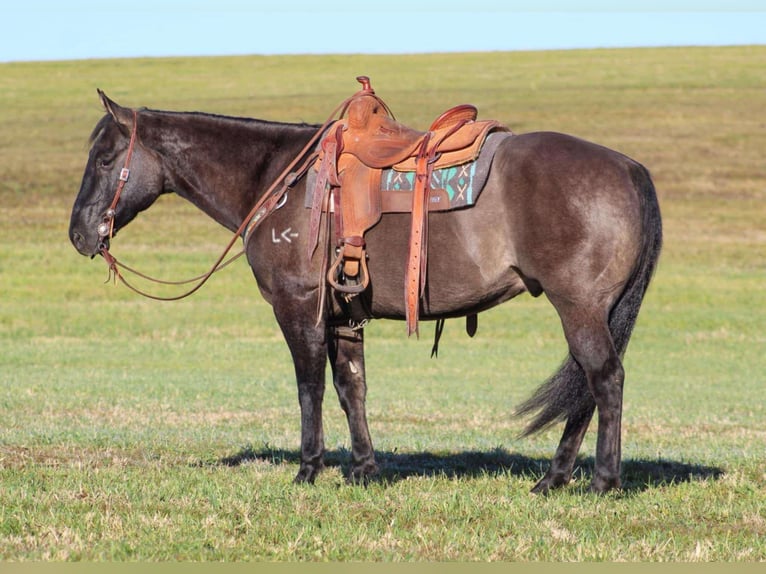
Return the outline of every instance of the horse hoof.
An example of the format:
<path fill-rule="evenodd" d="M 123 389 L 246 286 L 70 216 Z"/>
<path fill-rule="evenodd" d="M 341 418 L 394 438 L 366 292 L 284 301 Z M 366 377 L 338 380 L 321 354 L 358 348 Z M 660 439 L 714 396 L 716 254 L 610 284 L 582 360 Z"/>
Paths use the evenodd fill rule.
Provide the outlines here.
<path fill-rule="evenodd" d="M 589 492 L 597 494 L 605 494 L 611 491 L 621 489 L 621 482 L 619 477 L 609 478 L 605 478 L 596 476 L 593 479 L 589 488 Z"/>
<path fill-rule="evenodd" d="M 544 495 L 549 493 L 550 491 L 561 488 L 569 483 L 569 478 L 562 476 L 551 476 L 547 475 L 537 483 L 530 492 L 534 494 Z"/>
<path fill-rule="evenodd" d="M 314 484 L 317 476 L 323 467 L 319 467 L 310 465 L 301 465 L 301 467 L 293 481 L 296 484 Z"/>
<path fill-rule="evenodd" d="M 347 481 L 351 484 L 365 486 L 375 477 L 379 474 L 379 466 L 373 461 L 359 465 L 351 470 Z"/>
<path fill-rule="evenodd" d="M 541 479 L 530 491 L 531 494 L 540 495 L 544 495 L 550 492 L 551 486 L 545 481 Z"/>

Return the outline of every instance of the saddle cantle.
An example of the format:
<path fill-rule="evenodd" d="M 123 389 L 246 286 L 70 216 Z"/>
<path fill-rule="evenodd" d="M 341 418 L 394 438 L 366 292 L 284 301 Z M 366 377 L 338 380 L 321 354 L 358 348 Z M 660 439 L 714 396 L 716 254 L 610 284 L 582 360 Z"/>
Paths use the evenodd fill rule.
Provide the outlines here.
<path fill-rule="evenodd" d="M 381 190 L 381 180 L 384 169 L 414 173 L 414 186 L 408 211 L 412 213 L 409 251 L 405 276 L 406 315 L 408 334 L 418 331 L 419 303 L 424 292 L 427 263 L 427 214 L 433 203 L 443 206 L 445 202 L 433 201 L 433 194 L 442 190 L 432 190 L 430 184 L 433 170 L 465 164 L 476 159 L 489 132 L 509 130 L 495 120 L 477 121 L 477 107 L 466 104 L 453 107 L 439 116 L 426 131 L 418 131 L 396 121 L 387 105 L 376 95 L 367 77 L 361 76 L 357 78 L 363 88 L 350 99 L 346 109 L 346 117 L 336 121 L 327 129 L 320 145 L 319 156 L 314 167 L 317 173 L 312 193 L 309 250 L 310 258 L 317 247 L 322 212 L 333 212 L 338 252 L 326 275 L 328 283 L 347 298 L 352 298 L 365 290 L 369 284 L 366 260 L 364 233 L 379 221 L 387 203 Z M 402 211 L 402 201 L 397 201 L 396 211 Z"/>

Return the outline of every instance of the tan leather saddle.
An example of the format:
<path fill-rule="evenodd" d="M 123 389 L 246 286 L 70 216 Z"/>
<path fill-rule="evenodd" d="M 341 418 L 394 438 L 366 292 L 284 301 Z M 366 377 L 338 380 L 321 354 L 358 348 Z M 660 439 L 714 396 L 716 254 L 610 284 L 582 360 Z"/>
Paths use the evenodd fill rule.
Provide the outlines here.
<path fill-rule="evenodd" d="M 357 77 L 363 88 L 349 100 L 345 118 L 339 119 L 330 126 L 321 142 L 319 157 L 315 165 L 317 174 L 313 197 L 310 230 L 309 253 L 310 258 L 317 247 L 322 212 L 334 213 L 335 234 L 338 248 L 337 255 L 327 274 L 328 283 L 348 298 L 355 297 L 369 286 L 364 237 L 365 232 L 377 223 L 384 212 L 403 211 L 400 194 L 395 201 L 380 190 L 383 169 L 415 172 L 415 185 L 408 211 L 412 213 L 409 251 L 405 276 L 406 315 L 408 334 L 418 331 L 419 303 L 424 292 L 427 262 L 427 214 L 429 210 L 442 209 L 449 203 L 438 196 L 444 190 L 432 190 L 430 184 L 432 169 L 459 165 L 475 160 L 487 135 L 494 130 L 509 131 L 497 121 L 476 121 L 477 109 L 471 105 L 458 105 L 441 114 L 425 132 L 412 129 L 395 120 L 387 105 L 376 95 L 367 77 Z"/>

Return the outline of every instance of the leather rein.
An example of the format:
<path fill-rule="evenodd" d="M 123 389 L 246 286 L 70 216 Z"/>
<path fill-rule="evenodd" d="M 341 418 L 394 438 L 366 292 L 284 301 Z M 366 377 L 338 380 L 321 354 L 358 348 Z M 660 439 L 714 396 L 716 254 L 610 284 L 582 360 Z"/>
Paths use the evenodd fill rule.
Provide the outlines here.
<path fill-rule="evenodd" d="M 309 151 L 316 147 L 316 143 L 338 114 L 343 115 L 353 99 L 364 92 L 360 91 L 339 104 L 324 124 L 318 129 L 316 133 L 262 195 L 242 222 L 221 254 L 208 271 L 196 277 L 180 281 L 168 281 L 155 278 L 140 272 L 119 261 L 109 250 L 109 243 L 114 233 L 114 221 L 119 200 L 130 175 L 130 165 L 136 143 L 138 116 L 137 110 L 132 110 L 134 122 L 124 166 L 121 170 L 113 199 L 97 229 L 99 237 L 99 251 L 108 265 L 109 273 L 107 280 L 119 281 L 135 293 L 151 299 L 163 301 L 175 301 L 190 296 L 201 288 L 213 274 L 227 266 L 246 253 L 248 241 L 256 227 L 269 215 L 281 206 L 286 193 L 305 173 L 318 156 L 316 151 L 308 155 L 298 170 L 292 171 Z M 121 270 L 126 271 L 151 282 L 166 285 L 182 285 L 195 284 L 191 289 L 179 295 L 166 297 L 151 294 L 138 288 L 126 280 Z M 226 259 L 237 240 L 244 233 L 244 246 L 240 252 Z"/>

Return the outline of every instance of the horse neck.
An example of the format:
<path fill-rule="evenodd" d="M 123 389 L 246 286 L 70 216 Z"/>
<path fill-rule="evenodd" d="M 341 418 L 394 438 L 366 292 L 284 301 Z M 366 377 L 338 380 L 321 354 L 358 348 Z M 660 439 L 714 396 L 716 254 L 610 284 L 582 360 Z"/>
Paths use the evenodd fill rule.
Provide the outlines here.
<path fill-rule="evenodd" d="M 196 113 L 150 112 L 148 125 L 156 126 L 149 146 L 161 155 L 166 174 L 164 191 L 173 192 L 189 201 L 226 228 L 236 231 L 257 200 L 316 132 L 316 126 L 273 122 Z M 152 117 L 161 120 L 152 122 Z"/>

